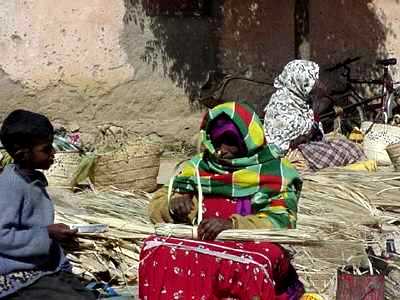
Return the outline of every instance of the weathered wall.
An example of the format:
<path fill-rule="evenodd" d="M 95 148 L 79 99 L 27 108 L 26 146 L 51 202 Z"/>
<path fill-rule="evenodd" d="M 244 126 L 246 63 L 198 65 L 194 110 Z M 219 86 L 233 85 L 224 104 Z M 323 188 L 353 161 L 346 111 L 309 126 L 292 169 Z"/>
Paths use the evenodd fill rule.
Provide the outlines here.
<path fill-rule="evenodd" d="M 396 38 L 400 32 L 399 14 L 400 10 L 399 0 L 336 1 L 310 1 L 310 30 L 311 58 L 320 63 L 322 68 L 342 61 L 349 57 L 363 56 L 361 60 L 354 64 L 354 70 L 366 77 L 379 75 L 379 70 L 374 68 L 374 62 L 379 58 L 396 57 L 400 59 L 400 41 Z M 397 77 L 397 68 L 391 68 Z M 328 76 L 330 74 L 322 74 Z"/>
<path fill-rule="evenodd" d="M 294 1 L 263 1 L 259 0 L 245 1 L 236 1 L 230 0 L 224 2 L 221 15 L 222 21 L 220 32 L 218 60 L 219 66 L 224 72 L 236 74 L 272 83 L 274 77 L 288 61 L 294 57 Z M 262 110 L 266 99 L 265 95 L 270 93 L 271 88 L 238 81 L 227 88 L 227 98 L 244 99 L 254 103 L 258 110 Z"/>
<path fill-rule="evenodd" d="M 295 0 L 285 1 L 252 1 L 214 0 L 208 15 L 198 17 L 146 16 L 141 5 L 141 0 L 93 0 L 89 2 L 74 0 L 67 1 L 41 0 L 11 0 L 0 2 L 0 117 L 19 106 L 46 113 L 54 120 L 68 123 L 72 120 L 78 120 L 86 130 L 105 122 L 114 122 L 125 126 L 132 131 L 171 141 L 178 135 L 189 142 L 198 128 L 199 114 L 189 104 L 189 98 L 195 95 L 209 70 L 215 69 L 270 82 L 295 55 L 294 18 Z M 398 12 L 400 8 L 399 0 L 333 1 L 310 1 L 310 37 L 311 57 L 324 67 L 350 56 L 363 55 L 362 66 L 371 65 L 375 58 L 390 56 L 400 57 L 400 41 L 396 38 L 400 33 Z M 243 82 L 237 82 L 227 87 L 225 99 L 252 101 L 260 112 L 272 91 L 270 87 Z"/>
<path fill-rule="evenodd" d="M 108 91 L 115 86 L 133 78 L 135 68 L 127 64 L 126 56 L 119 44 L 119 35 L 124 26 L 121 21 L 124 14 L 124 5 L 118 1 L 95 0 L 89 5 L 76 0 L 70 1 L 59 1 L 55 6 L 52 0 L 26 1 L 4 1 L 0 2 L 1 34 L 2 38 L 0 44 L 0 63 L 4 71 L 8 74 L 12 80 L 19 81 L 26 87 L 33 90 L 43 90 L 52 85 L 63 83 L 70 86 L 74 86 L 88 96 L 98 96 Z"/>
<path fill-rule="evenodd" d="M 400 25 L 399 18 L 400 7 L 399 0 L 331 1 L 309 1 L 309 28 L 310 58 L 321 64 L 321 77 L 327 81 L 329 87 L 336 88 L 343 83 L 338 73 L 327 74 L 324 69 L 349 57 L 362 56 L 362 60 L 354 65 L 355 74 L 359 73 L 367 78 L 379 75 L 382 72 L 373 65 L 377 58 L 400 57 L 400 42 L 397 37 L 400 33 Z M 220 33 L 221 37 L 219 45 L 219 61 L 221 69 L 238 74 L 271 82 L 287 62 L 295 58 L 295 29 L 294 17 L 296 0 L 290 1 L 254 1 L 224 1 L 223 11 L 224 15 L 222 26 Z M 268 99 L 271 90 L 246 83 L 231 86 L 226 98 L 244 99 L 255 102 L 259 112 Z M 392 68 L 395 78 L 399 78 L 398 67 Z"/>
<path fill-rule="evenodd" d="M 258 0 L 248 1 L 224 1 L 223 8 L 223 17 L 219 47 L 219 59 L 221 67 L 226 71 L 239 72 L 250 77 L 260 77 L 263 79 L 269 78 L 283 67 L 285 63 L 294 56 L 294 49 L 293 45 L 294 37 L 294 1 L 262 1 Z"/>
<path fill-rule="evenodd" d="M 65 123 L 75 119 L 80 122 L 84 130 L 92 130 L 94 125 L 106 122 L 112 122 L 123 125 L 132 131 L 171 141 L 178 133 L 189 139 L 198 128 L 199 113 L 192 113 L 185 90 L 187 78 L 180 77 L 179 70 L 189 69 L 193 78 L 202 72 L 191 71 L 206 61 L 199 60 L 198 52 L 191 55 L 184 46 L 184 41 L 179 34 L 185 21 L 161 23 L 160 27 L 168 26 L 168 32 L 156 32 L 154 23 L 140 11 L 140 3 L 131 4 L 134 1 L 112 0 L 94 0 L 89 3 L 77 0 L 59 1 L 55 4 L 53 0 L 13 0 L 0 2 L 0 66 L 2 70 L 0 77 L 0 112 L 3 116 L 11 110 L 20 107 L 31 109 L 45 113 L 58 122 Z M 150 45 L 164 37 L 169 38 L 169 32 L 174 32 L 177 37 L 171 41 L 177 42 L 173 49 L 165 49 L 164 45 L 150 49 Z M 206 35 L 204 34 L 193 41 L 198 49 L 205 44 Z M 128 16 L 133 14 L 139 22 L 129 22 Z M 198 28 L 208 31 L 204 24 L 193 24 Z M 174 59 L 175 53 L 182 54 L 184 60 Z M 186 60 L 187 64 L 180 66 Z"/>

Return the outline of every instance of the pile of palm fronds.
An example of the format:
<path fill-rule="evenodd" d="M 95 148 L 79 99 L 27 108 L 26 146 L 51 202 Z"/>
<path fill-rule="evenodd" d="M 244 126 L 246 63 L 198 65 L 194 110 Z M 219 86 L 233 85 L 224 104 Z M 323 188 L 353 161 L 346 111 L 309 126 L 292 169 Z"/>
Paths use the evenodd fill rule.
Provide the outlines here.
<path fill-rule="evenodd" d="M 141 192 L 131 193 L 117 190 L 105 192 L 86 192 L 74 194 L 64 190 L 50 190 L 52 196 L 56 203 L 56 221 L 71 225 L 76 224 L 95 223 L 108 224 L 109 230 L 104 234 L 79 234 L 79 245 L 64 245 L 73 266 L 75 273 L 88 277 L 117 284 L 131 284 L 137 282 L 137 271 L 140 249 L 142 242 L 154 228 L 150 223 L 147 217 L 147 207 L 149 200 L 149 195 Z"/>
<path fill-rule="evenodd" d="M 304 186 L 299 208 L 298 229 L 306 231 L 310 228 L 318 229 L 319 233 L 328 236 L 331 243 L 312 248 L 308 247 L 295 247 L 295 261 L 297 269 L 309 289 L 313 289 L 324 295 L 329 299 L 334 298 L 335 293 L 337 269 L 347 265 L 359 266 L 366 269 L 370 268 L 370 262 L 366 253 L 365 249 L 370 247 L 376 255 L 381 256 L 386 250 L 386 236 L 381 228 L 387 228 L 391 224 L 397 224 L 400 220 L 400 216 L 396 210 L 400 209 L 400 204 L 395 201 L 400 198 L 400 173 L 394 173 L 391 169 L 387 168 L 374 173 L 362 172 L 354 172 L 343 170 L 329 170 L 311 174 L 304 174 Z M 338 238 L 353 242 L 351 246 L 336 242 Z M 391 226 L 390 232 L 400 230 L 397 226 Z M 393 294 L 396 289 L 386 289 L 387 294 Z"/>
<path fill-rule="evenodd" d="M 289 231 L 226 231 L 220 235 L 219 239 L 267 240 L 284 244 L 294 252 L 296 268 L 309 290 L 314 290 L 330 298 L 334 295 L 337 269 L 347 265 L 371 267 L 365 251 L 366 247 L 371 247 L 378 256 L 385 250 L 385 238 L 379 228 L 384 224 L 395 224 L 399 220 L 400 204 L 400 174 L 387 169 L 374 173 L 353 172 L 341 170 L 327 171 L 311 174 L 304 174 L 304 184 L 301 199 L 299 203 L 298 229 Z M 153 227 L 147 218 L 147 205 L 150 198 L 146 193 L 129 193 L 116 190 L 108 192 L 55 195 L 57 201 L 57 220 L 68 224 L 81 223 L 105 223 L 109 225 L 109 232 L 98 235 L 84 235 L 80 237 L 81 249 L 71 248 L 69 252 L 76 271 L 102 279 L 113 279 L 120 283 L 136 282 L 140 248 L 143 240 L 150 234 L 155 232 L 162 235 L 184 236 L 191 237 L 194 229 L 190 226 L 175 226 L 168 225 Z"/>

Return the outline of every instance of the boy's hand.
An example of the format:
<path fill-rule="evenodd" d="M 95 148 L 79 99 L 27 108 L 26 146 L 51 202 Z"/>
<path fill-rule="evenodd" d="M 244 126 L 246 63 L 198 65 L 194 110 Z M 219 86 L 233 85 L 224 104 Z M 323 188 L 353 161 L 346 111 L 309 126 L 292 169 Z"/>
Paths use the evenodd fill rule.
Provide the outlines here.
<path fill-rule="evenodd" d="M 231 219 L 212 218 L 210 219 L 206 219 L 201 222 L 198 228 L 198 236 L 200 240 L 215 240 L 215 239 L 218 235 L 220 233 L 225 230 L 232 229 L 233 229 L 233 223 Z"/>
<path fill-rule="evenodd" d="M 69 226 L 61 223 L 57 224 L 52 224 L 47 227 L 48 229 L 49 236 L 50 238 L 60 242 L 65 241 L 70 241 L 72 240 L 76 237 L 77 229 L 71 230 Z"/>
<path fill-rule="evenodd" d="M 170 208 L 171 217 L 177 222 L 182 223 L 184 223 L 188 221 L 188 216 L 194 207 L 193 200 L 193 196 L 190 194 L 179 194 L 177 195 L 171 199 Z"/>

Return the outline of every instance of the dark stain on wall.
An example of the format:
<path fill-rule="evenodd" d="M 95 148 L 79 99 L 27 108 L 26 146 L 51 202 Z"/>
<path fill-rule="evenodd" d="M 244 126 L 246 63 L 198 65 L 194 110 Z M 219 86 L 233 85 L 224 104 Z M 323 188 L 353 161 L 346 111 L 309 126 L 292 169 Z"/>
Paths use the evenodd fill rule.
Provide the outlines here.
<path fill-rule="evenodd" d="M 213 16 L 210 16 L 210 12 L 204 15 L 195 16 L 179 15 L 170 15 L 150 16 L 145 20 L 142 2 L 139 0 L 125 0 L 126 12 L 124 19 L 125 26 L 138 26 L 145 31 L 145 22 L 149 22 L 148 25 L 154 38 L 146 42 L 141 52 L 141 59 L 152 67 L 154 71 L 157 70 L 161 71 L 163 75 L 173 80 L 177 86 L 182 87 L 192 101 L 197 97 L 200 87 L 205 80 L 207 76 L 208 71 L 216 68 L 216 62 L 215 25 Z M 124 47 L 128 49 L 128 58 L 131 52 L 128 47 L 137 47 L 137 45 L 128 45 L 125 43 Z"/>

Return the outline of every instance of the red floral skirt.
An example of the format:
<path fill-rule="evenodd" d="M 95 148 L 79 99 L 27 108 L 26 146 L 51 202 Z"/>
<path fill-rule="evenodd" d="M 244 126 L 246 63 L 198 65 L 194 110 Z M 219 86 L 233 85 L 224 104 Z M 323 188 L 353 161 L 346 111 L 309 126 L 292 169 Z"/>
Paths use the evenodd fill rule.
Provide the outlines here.
<path fill-rule="evenodd" d="M 155 236 L 151 236 L 145 242 L 140 255 L 139 278 L 139 299 L 144 300 L 154 300 L 187 299 L 204 300 L 225 299 L 258 300 L 277 299 L 281 300 L 292 299 L 298 299 L 298 289 L 302 293 L 302 285 L 298 283 L 297 275 L 291 264 L 286 252 L 282 247 L 276 244 L 264 242 L 236 242 L 202 241 Z M 206 201 L 205 218 L 218 216 L 223 218 L 231 215 L 237 209 L 233 201 L 225 202 L 225 209 L 216 209 L 225 201 L 220 202 L 214 201 Z"/>

